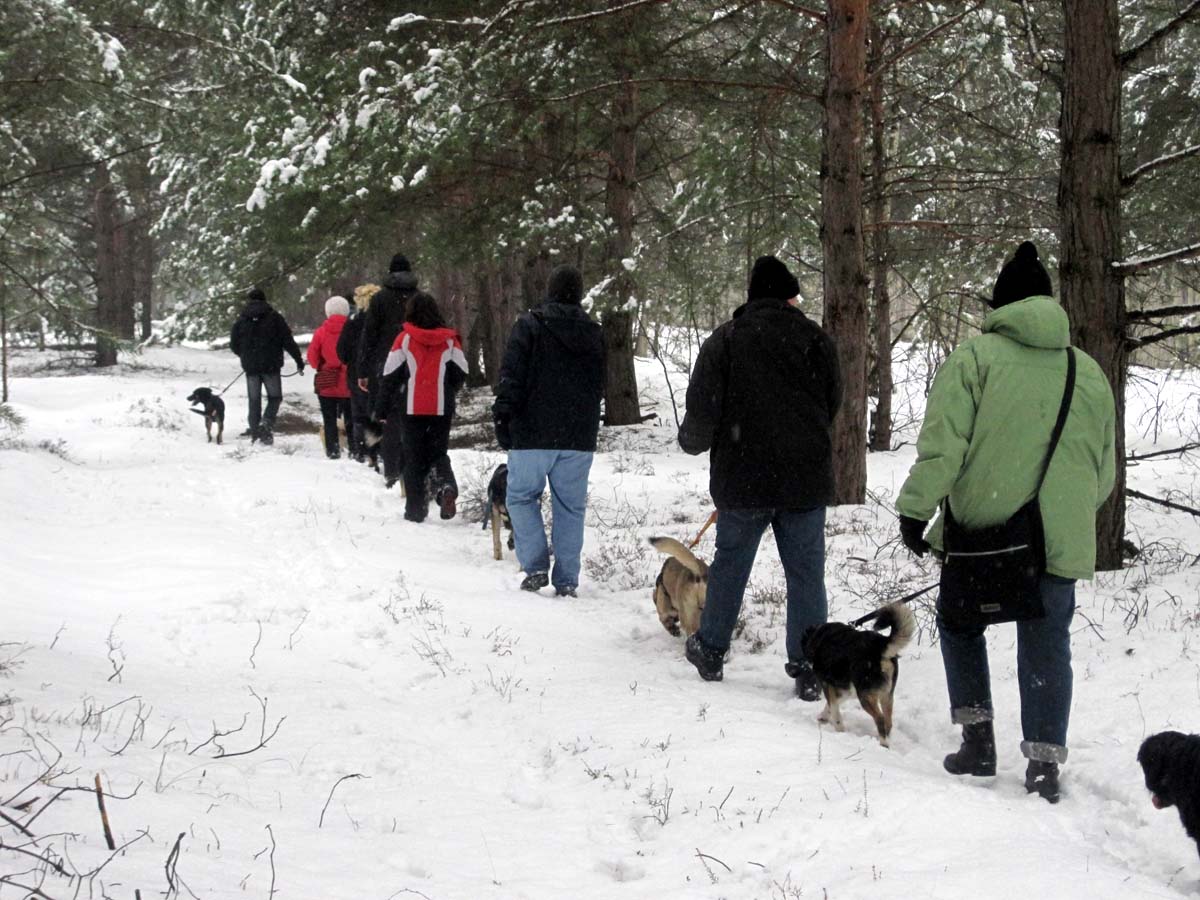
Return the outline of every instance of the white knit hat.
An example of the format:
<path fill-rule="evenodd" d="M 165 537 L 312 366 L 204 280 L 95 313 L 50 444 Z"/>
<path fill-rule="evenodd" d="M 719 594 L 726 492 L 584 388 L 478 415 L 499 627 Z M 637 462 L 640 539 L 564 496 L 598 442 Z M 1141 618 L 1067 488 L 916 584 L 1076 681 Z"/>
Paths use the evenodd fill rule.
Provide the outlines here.
<path fill-rule="evenodd" d="M 344 297 L 335 295 L 330 297 L 325 303 L 325 313 L 327 317 L 336 315 L 349 316 L 349 306 L 348 302 Z"/>

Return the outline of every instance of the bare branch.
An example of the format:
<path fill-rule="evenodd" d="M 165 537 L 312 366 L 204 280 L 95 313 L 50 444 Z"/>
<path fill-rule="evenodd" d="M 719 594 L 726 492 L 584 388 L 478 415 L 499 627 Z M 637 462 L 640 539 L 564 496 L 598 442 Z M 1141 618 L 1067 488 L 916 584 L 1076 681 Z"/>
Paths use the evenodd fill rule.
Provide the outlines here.
<path fill-rule="evenodd" d="M 323 827 L 323 820 L 329 804 L 331 802 L 333 794 L 337 787 L 344 781 L 350 779 L 358 779 L 368 777 L 360 773 L 353 773 L 339 778 L 335 783 L 331 789 L 326 802 L 319 817 L 318 828 Z"/>
<path fill-rule="evenodd" d="M 1192 0 L 1189 4 L 1172 19 L 1151 33 L 1138 44 L 1121 53 L 1119 57 L 1120 66 L 1123 70 L 1133 65 L 1143 56 L 1151 51 L 1164 40 L 1192 19 L 1200 15 L 1200 0 Z"/>
<path fill-rule="evenodd" d="M 1121 185 L 1123 190 L 1128 190 L 1133 187 L 1140 178 L 1158 169 L 1169 166 L 1184 159 L 1200 154 L 1200 144 L 1196 144 L 1173 153 L 1164 155 L 1138 166 L 1127 174 L 1121 177 Z"/>
<path fill-rule="evenodd" d="M 598 10 L 586 13 L 552 19 L 536 23 L 532 26 L 538 29 L 557 25 L 570 24 L 618 14 L 637 7 L 668 2 L 668 0 L 631 0 L 621 6 Z"/>
<path fill-rule="evenodd" d="M 1177 336 L 1189 334 L 1200 334 L 1200 325 L 1169 329 L 1141 338 L 1128 338 L 1125 345 L 1131 350 L 1161 342 Z"/>
<path fill-rule="evenodd" d="M 1114 262 L 1113 266 L 1121 276 L 1128 276 L 1144 270 L 1185 260 L 1200 256 L 1200 242 L 1153 257 Z"/>
<path fill-rule="evenodd" d="M 1152 309 L 1130 310 L 1126 312 L 1126 319 L 1133 321 L 1145 321 L 1190 314 L 1200 312 L 1200 305 L 1178 305 Z"/>
<path fill-rule="evenodd" d="M 1185 512 L 1200 518 L 1200 509 L 1193 508 L 1167 500 L 1148 495 L 1132 489 L 1127 488 L 1125 492 L 1127 496 L 1138 498 L 1175 510 Z"/>
<path fill-rule="evenodd" d="M 929 42 L 942 32 L 951 28 L 967 16 L 972 14 L 983 6 L 983 2 L 977 2 L 960 13 L 942 22 L 914 40 L 882 61 L 873 69 L 867 73 L 865 81 L 868 82 L 878 77 L 906 57 L 916 51 Z"/>
<path fill-rule="evenodd" d="M 1142 454 L 1133 454 L 1126 456 L 1126 462 L 1136 462 L 1164 456 L 1187 453 L 1192 450 L 1200 448 L 1200 443 L 1191 443 L 1179 447 Z"/>

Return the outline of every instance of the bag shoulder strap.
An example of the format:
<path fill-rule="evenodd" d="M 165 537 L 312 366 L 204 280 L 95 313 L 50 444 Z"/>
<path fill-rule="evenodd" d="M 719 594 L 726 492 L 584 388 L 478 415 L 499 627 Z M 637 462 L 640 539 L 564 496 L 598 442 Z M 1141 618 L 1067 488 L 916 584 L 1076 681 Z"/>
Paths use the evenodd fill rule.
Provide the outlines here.
<path fill-rule="evenodd" d="M 1044 482 L 1051 461 L 1062 434 L 1068 415 L 1073 395 L 1076 377 L 1076 361 L 1073 347 L 1068 346 L 1066 350 L 1067 356 L 1067 370 L 1065 386 L 1057 417 L 1039 477 L 1035 494 L 1039 493 Z"/>

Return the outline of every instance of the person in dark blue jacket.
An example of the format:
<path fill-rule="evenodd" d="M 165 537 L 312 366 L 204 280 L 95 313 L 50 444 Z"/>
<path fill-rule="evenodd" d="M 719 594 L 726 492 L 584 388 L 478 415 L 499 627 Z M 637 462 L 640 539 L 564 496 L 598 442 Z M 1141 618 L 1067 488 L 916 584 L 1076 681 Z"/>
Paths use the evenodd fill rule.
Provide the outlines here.
<path fill-rule="evenodd" d="M 579 270 L 561 265 L 550 274 L 545 303 L 517 318 L 505 351 L 493 413 L 497 441 L 508 454 L 507 506 L 513 527 L 517 557 L 525 576 L 521 588 L 535 592 L 552 582 L 558 596 L 575 596 L 579 580 L 588 477 L 597 443 L 605 374 L 605 353 L 601 329 L 582 308 L 583 286 Z M 539 500 L 548 482 L 552 501 L 552 539 L 555 553 L 552 573 Z"/>

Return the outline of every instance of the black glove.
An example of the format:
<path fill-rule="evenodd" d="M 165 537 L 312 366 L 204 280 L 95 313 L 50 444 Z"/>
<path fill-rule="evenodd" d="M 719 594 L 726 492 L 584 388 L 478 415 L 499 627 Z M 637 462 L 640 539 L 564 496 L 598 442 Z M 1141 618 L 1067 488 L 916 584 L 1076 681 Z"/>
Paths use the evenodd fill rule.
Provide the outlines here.
<path fill-rule="evenodd" d="M 507 451 L 512 448 L 512 440 L 510 427 L 510 423 L 506 420 L 496 419 L 494 425 L 496 439 L 501 448 Z"/>
<path fill-rule="evenodd" d="M 922 538 L 928 523 L 902 514 L 899 518 L 899 527 L 901 539 L 905 546 L 918 557 L 923 557 L 930 549 L 930 544 Z"/>
<path fill-rule="evenodd" d="M 305 365 L 303 361 L 297 360 L 298 374 L 302 375 L 305 369 Z"/>

